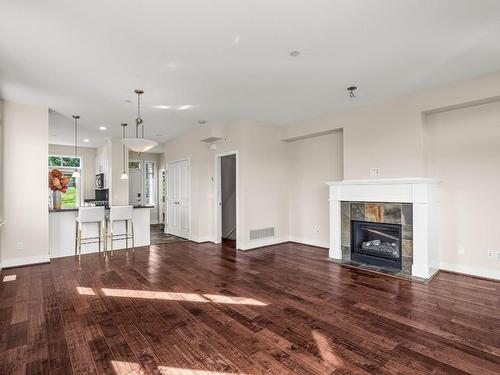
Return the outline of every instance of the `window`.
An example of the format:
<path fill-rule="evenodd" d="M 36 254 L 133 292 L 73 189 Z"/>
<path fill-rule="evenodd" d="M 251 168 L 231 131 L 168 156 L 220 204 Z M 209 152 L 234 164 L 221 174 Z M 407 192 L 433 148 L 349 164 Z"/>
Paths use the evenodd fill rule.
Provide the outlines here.
<path fill-rule="evenodd" d="M 80 179 L 73 178 L 72 175 L 75 169 L 81 170 L 81 159 L 78 157 L 71 157 L 50 155 L 48 159 L 48 170 L 57 169 L 63 173 L 63 177 L 71 177 L 67 191 L 61 194 L 61 208 L 77 208 L 80 204 L 80 196 L 81 192 L 80 185 Z"/>
<path fill-rule="evenodd" d="M 155 205 L 155 162 L 145 161 L 144 164 L 145 177 L 144 184 L 144 205 Z"/>

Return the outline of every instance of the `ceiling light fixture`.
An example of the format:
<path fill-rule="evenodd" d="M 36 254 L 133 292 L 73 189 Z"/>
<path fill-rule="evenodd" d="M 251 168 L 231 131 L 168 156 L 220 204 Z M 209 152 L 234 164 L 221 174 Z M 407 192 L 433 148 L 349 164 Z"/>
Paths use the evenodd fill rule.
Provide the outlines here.
<path fill-rule="evenodd" d="M 296 50 L 294 50 L 290 52 L 290 56 L 293 57 L 298 57 L 300 54 L 300 52 Z"/>
<path fill-rule="evenodd" d="M 181 105 L 183 106 L 178 106 L 177 109 L 180 110 L 184 110 L 188 109 L 192 107 L 192 105 Z"/>
<path fill-rule="evenodd" d="M 162 109 L 168 109 L 172 107 L 165 105 L 156 105 L 152 107 L 155 107 L 153 108 Z"/>
<path fill-rule="evenodd" d="M 126 149 L 125 142 L 122 147 L 123 147 L 123 171 L 121 176 L 120 179 L 125 180 L 129 179 L 128 178 L 128 176 L 126 172 Z M 123 140 L 126 139 L 126 131 L 127 123 L 123 123 L 121 124 L 122 128 L 122 138 Z"/>
<path fill-rule="evenodd" d="M 349 91 L 349 95 L 351 99 L 356 97 L 355 93 L 354 93 L 356 89 L 357 91 L 357 86 L 351 86 L 347 88 L 347 91 Z"/>
<path fill-rule="evenodd" d="M 205 120 L 198 120 L 198 123 L 203 125 L 204 123 L 205 125 L 207 121 Z"/>
<path fill-rule="evenodd" d="M 84 140 L 83 138 L 83 142 L 88 143 L 90 142 L 90 140 L 85 138 Z"/>
<path fill-rule="evenodd" d="M 75 158 L 78 158 L 78 121 L 80 118 L 80 116 L 76 115 L 71 116 L 74 118 L 75 122 Z M 75 166 L 75 169 L 72 175 L 73 178 L 80 178 L 80 174 L 77 168 Z"/>
<path fill-rule="evenodd" d="M 105 126 L 101 126 L 100 125 L 99 130 L 104 130 L 102 131 L 107 130 L 107 127 Z"/>
<path fill-rule="evenodd" d="M 136 126 L 136 134 L 134 138 L 123 138 L 122 142 L 133 151 L 139 153 L 143 153 L 159 144 L 155 141 L 144 138 L 144 127 L 143 120 L 141 114 L 141 104 L 140 102 L 141 96 L 145 91 L 137 89 L 134 91 L 137 95 L 137 116 L 135 120 Z"/>

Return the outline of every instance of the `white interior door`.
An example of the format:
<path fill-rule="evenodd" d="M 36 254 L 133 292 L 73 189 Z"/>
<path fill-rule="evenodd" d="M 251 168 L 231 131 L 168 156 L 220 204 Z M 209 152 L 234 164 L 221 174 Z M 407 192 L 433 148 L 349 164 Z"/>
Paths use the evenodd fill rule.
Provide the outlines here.
<path fill-rule="evenodd" d="M 142 176 L 141 169 L 137 168 L 129 168 L 129 205 L 141 205 L 142 201 Z"/>
<path fill-rule="evenodd" d="M 167 228 L 167 233 L 168 233 L 185 238 L 190 238 L 190 169 L 189 160 L 179 161 L 180 162 L 169 163 L 168 172 L 168 207 L 167 211 L 168 215 Z"/>

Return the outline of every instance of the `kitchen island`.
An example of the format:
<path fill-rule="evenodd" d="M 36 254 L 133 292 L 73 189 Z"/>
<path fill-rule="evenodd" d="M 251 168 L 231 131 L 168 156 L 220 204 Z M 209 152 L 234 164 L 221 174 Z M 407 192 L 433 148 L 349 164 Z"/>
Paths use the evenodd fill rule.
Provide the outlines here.
<path fill-rule="evenodd" d="M 75 238 L 76 232 L 75 228 L 78 209 L 62 209 L 60 210 L 49 210 L 49 254 L 50 258 L 55 258 L 74 255 L 75 251 Z M 133 218 L 135 229 L 135 247 L 150 245 L 150 210 L 153 206 L 135 206 L 133 212 Z M 89 223 L 82 226 L 83 237 L 97 236 L 98 230 L 98 223 Z M 82 245 L 82 254 L 92 253 L 98 251 L 98 243 Z M 114 227 L 114 235 L 125 233 L 125 222 L 115 222 Z M 126 248 L 125 240 L 113 241 L 113 248 L 116 250 Z M 110 241 L 108 237 L 107 242 L 108 249 L 110 249 Z M 106 216 L 109 216 L 109 209 L 106 209 Z M 129 234 L 131 234 L 131 228 L 129 224 Z M 129 240 L 129 247 L 131 248 L 131 240 Z M 100 250 L 103 251 L 102 245 Z"/>

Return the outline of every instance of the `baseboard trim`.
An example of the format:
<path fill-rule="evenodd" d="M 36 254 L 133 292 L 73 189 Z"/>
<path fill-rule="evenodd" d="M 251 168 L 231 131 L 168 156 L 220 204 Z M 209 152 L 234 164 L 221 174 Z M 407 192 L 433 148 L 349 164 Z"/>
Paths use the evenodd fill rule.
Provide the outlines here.
<path fill-rule="evenodd" d="M 448 271 L 450 272 L 462 274 L 468 276 L 473 276 L 495 280 L 500 280 L 500 271 L 496 271 L 478 267 L 474 267 L 459 265 L 453 263 L 441 262 L 440 265 L 440 269 L 444 271 Z"/>
<path fill-rule="evenodd" d="M 294 237 L 289 237 L 289 242 L 316 247 L 324 249 L 329 249 L 329 242 L 324 242 L 316 240 L 306 239 Z"/>
<path fill-rule="evenodd" d="M 213 243 L 213 241 L 212 237 L 208 236 L 202 236 L 198 237 L 192 236 L 189 239 L 189 241 L 200 244 L 203 243 Z"/>
<path fill-rule="evenodd" d="M 289 238 L 269 238 L 271 239 L 266 239 L 253 241 L 246 243 L 242 245 L 238 245 L 238 250 L 246 251 L 276 245 L 289 242 Z"/>
<path fill-rule="evenodd" d="M 23 258 L 19 258 L 3 260 L 0 266 L 0 268 L 5 269 L 15 267 L 31 265 L 46 263 L 50 263 L 50 258 L 48 254 L 47 255 L 43 255 L 31 257 Z"/>

